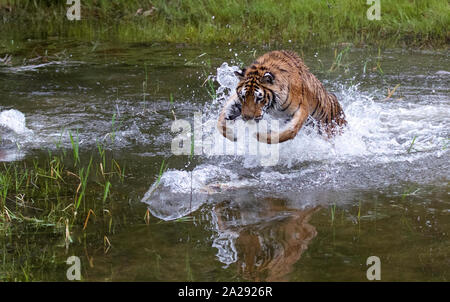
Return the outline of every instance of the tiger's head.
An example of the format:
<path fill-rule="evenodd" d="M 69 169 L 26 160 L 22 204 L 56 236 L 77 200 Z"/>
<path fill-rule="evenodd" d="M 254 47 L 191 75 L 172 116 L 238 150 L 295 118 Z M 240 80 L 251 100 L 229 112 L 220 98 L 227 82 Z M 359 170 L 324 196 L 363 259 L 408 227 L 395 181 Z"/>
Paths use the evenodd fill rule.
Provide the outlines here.
<path fill-rule="evenodd" d="M 271 104 L 275 97 L 274 92 L 270 88 L 274 83 L 274 75 L 266 70 L 254 70 L 246 71 L 245 69 L 241 71 L 235 71 L 235 75 L 240 79 L 236 89 L 236 93 L 241 103 L 241 115 L 243 120 L 253 120 L 258 121 L 262 119 L 264 114 Z"/>

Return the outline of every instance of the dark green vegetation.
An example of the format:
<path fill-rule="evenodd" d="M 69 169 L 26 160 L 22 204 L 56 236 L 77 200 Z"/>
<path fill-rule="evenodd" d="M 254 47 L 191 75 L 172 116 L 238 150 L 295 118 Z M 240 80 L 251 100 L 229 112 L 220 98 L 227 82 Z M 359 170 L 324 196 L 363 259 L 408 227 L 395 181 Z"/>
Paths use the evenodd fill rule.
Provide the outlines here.
<path fill-rule="evenodd" d="M 0 30 L 2 38 L 15 39 L 23 36 L 19 33 L 27 32 L 28 38 L 38 38 L 65 37 L 83 40 L 117 40 L 125 42 L 225 43 L 233 43 L 242 42 L 251 44 L 272 43 L 284 43 L 329 45 L 333 43 L 351 43 L 358 45 L 436 47 L 441 48 L 447 47 L 449 41 L 450 15 L 450 6 L 447 0 L 401 0 L 381 2 L 381 20 L 367 20 L 366 13 L 369 7 L 364 0 L 327 0 L 307 1 L 245 0 L 156 0 L 152 1 L 136 0 L 113 0 L 81 1 L 81 21 L 68 21 L 66 17 L 67 6 L 64 1 L 34 1 L 0 0 Z"/>
<path fill-rule="evenodd" d="M 65 265 L 60 261 L 55 262 L 55 254 L 50 254 L 46 247 L 41 249 L 32 238 L 42 238 L 58 247 L 60 252 L 67 250 L 73 242 L 73 236 L 82 233 L 86 241 L 86 235 L 85 231 L 89 225 L 95 222 L 104 238 L 105 249 L 109 247 L 109 240 L 107 236 L 114 230 L 113 217 L 118 214 L 116 210 L 117 206 L 111 200 L 111 188 L 116 185 L 120 188 L 123 183 L 125 174 L 125 167 L 121 167 L 104 148 L 101 144 L 98 144 L 98 153 L 80 157 L 77 136 L 70 134 L 73 150 L 60 149 L 53 152 L 48 151 L 48 157 L 42 156 L 20 162 L 0 163 L 0 234 L 2 241 L 0 247 L 2 262 L 0 280 L 43 280 L 45 273 L 59 265 Z M 118 191 L 114 199 L 120 199 Z"/>

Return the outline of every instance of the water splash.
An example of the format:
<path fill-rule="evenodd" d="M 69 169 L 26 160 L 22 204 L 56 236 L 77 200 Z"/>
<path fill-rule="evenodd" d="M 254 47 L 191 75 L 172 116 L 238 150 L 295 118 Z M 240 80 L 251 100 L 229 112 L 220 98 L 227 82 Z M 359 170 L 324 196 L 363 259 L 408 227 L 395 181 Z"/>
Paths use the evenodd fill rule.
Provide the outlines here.
<path fill-rule="evenodd" d="M 25 145 L 32 140 L 33 135 L 33 131 L 27 128 L 26 125 L 25 115 L 21 112 L 15 109 L 11 109 L 0 112 L 0 161 L 16 161 L 22 159 L 25 154 L 21 145 Z"/>
<path fill-rule="evenodd" d="M 231 91 L 234 91 L 239 81 L 237 77 L 234 74 L 235 71 L 239 71 L 239 68 L 236 66 L 229 66 L 227 62 L 224 62 L 217 70 L 217 74 L 216 79 L 220 86 L 217 90 L 217 94 L 218 96 L 217 100 L 221 100 L 225 98 L 229 95 Z"/>
<path fill-rule="evenodd" d="M 26 127 L 25 115 L 21 112 L 17 110 L 13 109 L 9 109 L 11 110 L 7 110 L 0 112 L 0 126 L 10 129 L 16 133 L 21 135 L 25 134 L 29 134 L 33 132 L 32 131 Z"/>
<path fill-rule="evenodd" d="M 418 170 L 436 165 L 448 165 L 448 148 L 443 147 L 449 136 L 450 117 L 446 113 L 450 111 L 450 104 L 440 102 L 436 105 L 431 97 L 427 102 L 415 102 L 408 100 L 379 101 L 385 98 L 380 94 L 362 92 L 358 84 L 348 86 L 337 82 L 329 90 L 336 94 L 345 111 L 348 125 L 343 134 L 332 139 L 326 139 L 311 129 L 303 128 L 293 140 L 282 143 L 279 164 L 273 167 L 261 167 L 259 160 L 253 156 L 246 155 L 218 156 L 213 153 L 204 153 L 201 157 L 201 162 L 193 171 L 192 190 L 198 198 L 192 210 L 209 201 L 208 195 L 225 193 L 228 197 L 242 190 L 282 196 L 295 201 L 301 193 L 303 203 L 314 203 L 313 199 L 304 198 L 305 193 L 322 188 L 334 189 L 357 188 L 366 189 L 371 187 L 384 186 L 401 181 L 429 181 L 434 176 L 424 177 Z M 173 207 L 175 198 L 172 194 L 178 194 L 179 203 L 187 198 L 182 195 L 191 193 L 190 177 L 187 172 L 181 169 L 166 172 L 163 176 L 158 188 L 154 190 L 152 196 L 146 196 L 143 200 L 159 218 L 169 220 L 189 212 L 184 201 L 180 206 L 181 211 Z M 204 136 L 229 147 L 235 144 L 223 138 L 216 129 L 216 123 L 221 107 L 234 90 L 238 82 L 233 72 L 240 68 L 223 63 L 217 70 L 216 80 L 220 85 L 217 91 L 218 97 L 215 102 L 204 106 L 203 131 Z M 169 200 L 168 196 L 173 197 L 169 208 L 164 204 Z M 414 146 L 410 145 L 415 136 Z"/>

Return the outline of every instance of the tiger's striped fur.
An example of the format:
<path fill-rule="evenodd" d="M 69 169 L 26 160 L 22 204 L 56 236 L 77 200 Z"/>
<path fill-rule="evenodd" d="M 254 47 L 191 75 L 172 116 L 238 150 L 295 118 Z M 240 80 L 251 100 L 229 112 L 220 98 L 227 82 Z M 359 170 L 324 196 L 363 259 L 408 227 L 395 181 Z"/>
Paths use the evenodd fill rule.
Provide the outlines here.
<path fill-rule="evenodd" d="M 245 120 L 260 120 L 266 112 L 273 113 L 285 113 L 289 119 L 288 127 L 279 133 L 258 133 L 258 140 L 267 143 L 277 143 L 293 139 L 303 125 L 310 125 L 316 122 L 320 132 L 324 132 L 330 137 L 341 132 L 342 127 L 346 125 L 344 112 L 335 95 L 327 92 L 320 81 L 312 74 L 296 53 L 289 51 L 272 51 L 261 56 L 246 69 L 235 73 L 240 79 L 236 91 L 227 102 L 219 116 L 218 127 L 222 134 L 231 140 L 235 140 L 234 134 L 226 126 L 226 122 L 241 117 Z"/>

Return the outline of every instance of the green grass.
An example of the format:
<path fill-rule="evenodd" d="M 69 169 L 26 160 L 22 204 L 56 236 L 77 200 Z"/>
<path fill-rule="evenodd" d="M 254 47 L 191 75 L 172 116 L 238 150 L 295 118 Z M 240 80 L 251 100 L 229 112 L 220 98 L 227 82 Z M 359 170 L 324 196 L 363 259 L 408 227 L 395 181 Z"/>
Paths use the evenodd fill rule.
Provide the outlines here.
<path fill-rule="evenodd" d="M 331 218 L 331 225 L 334 225 L 336 210 L 336 205 L 337 204 L 333 203 L 330 208 Z"/>
<path fill-rule="evenodd" d="M 71 142 L 74 149 L 69 157 L 65 156 L 66 152 L 59 150 L 54 154 L 49 151 L 47 157 L 27 160 L 20 162 L 4 163 L 0 164 L 0 234 L 19 233 L 26 227 L 32 227 L 36 229 L 52 227 L 55 233 L 64 233 L 66 227 L 69 228 L 81 226 L 89 211 L 100 212 L 108 207 L 104 203 L 112 193 L 113 183 L 123 183 L 125 171 L 113 158 L 109 163 L 106 159 L 106 150 L 101 144 L 97 145 L 100 157 L 92 154 L 88 160 L 82 160 L 78 152 L 78 145 L 70 133 Z M 71 221 L 68 227 L 66 221 Z"/>
<path fill-rule="evenodd" d="M 79 161 L 79 145 L 78 130 L 77 133 L 76 139 L 73 137 L 71 132 L 69 130 L 69 135 L 72 147 L 74 159 L 74 165 L 76 166 Z"/>
<path fill-rule="evenodd" d="M 214 85 L 214 81 L 212 77 L 211 76 L 207 76 L 207 80 L 206 81 L 207 87 L 206 87 L 209 97 L 213 100 L 217 99 L 216 89 Z"/>
<path fill-rule="evenodd" d="M 414 150 L 413 148 L 415 141 L 417 137 L 418 136 L 414 136 L 414 137 L 407 151 L 408 154 L 411 153 L 412 150 Z"/>
<path fill-rule="evenodd" d="M 169 97 L 169 101 L 172 108 L 173 108 L 174 104 L 174 98 L 172 93 L 170 93 Z"/>
<path fill-rule="evenodd" d="M 167 169 L 168 167 L 168 163 L 165 163 L 165 159 L 164 158 L 161 164 L 158 176 L 155 185 L 156 183 L 155 187 L 157 187 L 158 186 L 162 176 Z"/>
<path fill-rule="evenodd" d="M 348 46 L 343 49 L 343 50 L 338 53 L 337 54 L 337 49 L 335 49 L 335 58 L 333 62 L 333 63 L 328 71 L 328 72 L 332 72 L 333 71 L 338 70 L 342 67 L 346 67 L 348 66 L 342 63 L 343 59 L 346 55 L 350 49 L 350 46 Z"/>
<path fill-rule="evenodd" d="M 108 150 L 101 144 L 97 142 L 97 150 L 92 155 L 79 153 L 77 136 L 69 135 L 73 151 L 63 149 L 60 141 L 56 142 L 57 149 L 20 162 L 0 163 L 0 281 L 18 281 L 47 280 L 56 270 L 63 271 L 68 267 L 60 259 L 65 259 L 64 251 L 74 245 L 80 245 L 81 240 L 92 239 L 95 245 L 100 242 L 98 238 L 105 239 L 105 250 L 109 249 L 109 237 L 119 225 L 126 224 L 120 220 L 124 212 L 119 209 L 117 203 L 106 202 L 114 195 L 114 200 L 119 200 L 122 193 L 118 190 L 125 178 L 125 170 L 112 156 L 112 151 Z M 89 226 L 93 224 L 98 224 L 93 228 Z"/>
<path fill-rule="evenodd" d="M 108 180 L 105 185 L 104 193 L 103 198 L 103 202 L 105 202 L 108 196 L 110 190 L 111 184 Z"/>
<path fill-rule="evenodd" d="M 449 43 L 450 10 L 448 0 L 399 0 L 387 2 L 381 0 L 381 20 L 368 20 L 365 13 L 369 7 L 365 1 L 343 0 L 318 0 L 314 1 L 298 0 L 283 1 L 267 0 L 157 0 L 150 1 L 142 0 L 113 0 L 81 1 L 81 21 L 68 21 L 65 14 L 68 7 L 64 1 L 38 1 L 0 0 L 0 30 L 5 41 L 10 41 L 23 39 L 23 33 L 27 32 L 27 38 L 66 37 L 88 41 L 109 40 L 116 40 L 128 42 L 165 42 L 209 44 L 242 42 L 251 44 L 272 43 L 276 42 L 302 44 L 309 43 L 324 44 L 349 42 L 358 45 L 436 47 L 447 48 Z M 140 8 L 151 13 L 147 16 L 136 14 Z"/>
<path fill-rule="evenodd" d="M 92 156 L 91 158 L 87 167 L 87 168 L 84 167 L 80 168 L 78 176 L 80 181 L 79 185 L 77 188 L 75 200 L 76 201 L 75 205 L 75 209 L 78 210 L 80 206 L 82 200 L 86 193 L 87 182 L 92 164 Z"/>

